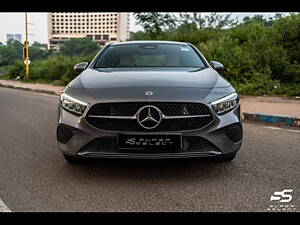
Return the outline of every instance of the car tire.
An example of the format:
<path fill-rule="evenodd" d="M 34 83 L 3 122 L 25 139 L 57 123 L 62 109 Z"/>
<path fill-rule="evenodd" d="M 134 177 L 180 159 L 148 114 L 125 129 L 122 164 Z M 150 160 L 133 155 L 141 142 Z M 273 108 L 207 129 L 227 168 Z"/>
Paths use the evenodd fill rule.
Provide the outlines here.
<path fill-rule="evenodd" d="M 81 161 L 77 158 L 73 157 L 63 154 L 64 159 L 70 164 L 76 164 L 80 162 Z"/>
<path fill-rule="evenodd" d="M 218 157 L 216 159 L 220 161 L 231 161 L 236 157 L 237 153 L 236 152 L 234 153 L 228 154 L 220 156 L 216 156 Z"/>

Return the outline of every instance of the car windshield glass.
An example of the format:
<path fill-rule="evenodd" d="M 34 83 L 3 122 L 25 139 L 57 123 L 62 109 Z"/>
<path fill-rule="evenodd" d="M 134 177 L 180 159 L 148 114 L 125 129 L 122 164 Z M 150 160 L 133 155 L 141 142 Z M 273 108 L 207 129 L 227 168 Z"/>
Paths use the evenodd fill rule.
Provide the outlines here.
<path fill-rule="evenodd" d="M 113 45 L 107 48 L 101 55 L 96 62 L 94 67 L 99 68 L 110 68 L 133 67 L 193 67 L 202 68 L 206 67 L 199 55 L 195 51 L 194 49 L 187 44 L 177 44 L 155 43 L 143 43 L 141 44 L 127 44 Z"/>

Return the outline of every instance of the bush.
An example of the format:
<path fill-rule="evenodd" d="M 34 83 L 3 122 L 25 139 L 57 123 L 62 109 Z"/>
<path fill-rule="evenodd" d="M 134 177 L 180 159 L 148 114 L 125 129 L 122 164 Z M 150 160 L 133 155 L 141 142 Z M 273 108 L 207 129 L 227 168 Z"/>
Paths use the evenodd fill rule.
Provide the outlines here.
<path fill-rule="evenodd" d="M 91 61 L 94 56 L 82 56 L 72 57 L 60 55 L 54 55 L 44 60 L 33 61 L 30 65 L 30 72 L 27 80 L 25 81 L 29 82 L 33 81 L 43 83 L 49 83 L 53 82 L 57 85 L 65 85 L 77 76 L 73 69 L 74 65 L 80 62 L 85 61 Z M 21 75 L 21 80 L 25 80 L 25 67 L 23 61 L 19 61 L 14 64 L 8 67 L 5 74 L 8 78 L 13 79 Z"/>

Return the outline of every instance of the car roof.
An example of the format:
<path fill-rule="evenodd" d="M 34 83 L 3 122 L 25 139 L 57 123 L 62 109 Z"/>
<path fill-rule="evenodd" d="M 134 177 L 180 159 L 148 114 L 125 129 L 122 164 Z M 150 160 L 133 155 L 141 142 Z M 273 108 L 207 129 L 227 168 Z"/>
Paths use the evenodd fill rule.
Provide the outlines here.
<path fill-rule="evenodd" d="M 111 46 L 116 45 L 134 44 L 149 44 L 153 43 L 160 44 L 189 44 L 185 42 L 170 41 L 154 40 L 143 40 L 141 41 L 130 41 L 120 42 L 112 43 Z"/>

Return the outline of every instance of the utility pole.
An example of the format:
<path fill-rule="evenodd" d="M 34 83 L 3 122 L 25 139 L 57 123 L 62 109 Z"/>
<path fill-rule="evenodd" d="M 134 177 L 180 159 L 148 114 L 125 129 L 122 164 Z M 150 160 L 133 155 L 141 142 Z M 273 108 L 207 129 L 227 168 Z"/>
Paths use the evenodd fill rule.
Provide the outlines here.
<path fill-rule="evenodd" d="M 28 28 L 27 17 L 27 13 L 25 13 L 25 34 L 26 32 L 25 36 L 26 34 L 25 48 L 26 53 L 25 57 L 27 58 L 25 58 L 26 64 L 26 79 L 28 78 L 29 72 L 29 57 L 28 44 L 29 46 L 28 37 Z"/>

